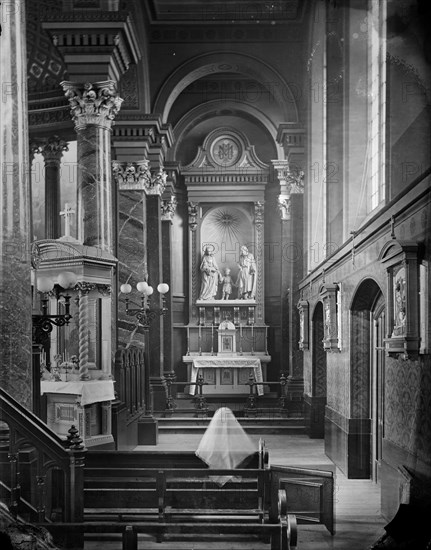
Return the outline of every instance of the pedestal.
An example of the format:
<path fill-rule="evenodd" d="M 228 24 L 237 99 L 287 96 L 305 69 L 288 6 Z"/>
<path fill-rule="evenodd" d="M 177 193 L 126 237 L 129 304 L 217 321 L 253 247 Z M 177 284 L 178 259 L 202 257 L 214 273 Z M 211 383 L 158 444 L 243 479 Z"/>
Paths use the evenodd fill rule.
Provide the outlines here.
<path fill-rule="evenodd" d="M 47 425 L 59 436 L 65 439 L 71 426 L 75 425 L 86 447 L 103 446 L 108 449 L 114 449 L 111 421 L 111 402 L 114 398 L 113 381 L 58 382 L 45 381 L 41 383 L 41 392 L 47 395 Z"/>

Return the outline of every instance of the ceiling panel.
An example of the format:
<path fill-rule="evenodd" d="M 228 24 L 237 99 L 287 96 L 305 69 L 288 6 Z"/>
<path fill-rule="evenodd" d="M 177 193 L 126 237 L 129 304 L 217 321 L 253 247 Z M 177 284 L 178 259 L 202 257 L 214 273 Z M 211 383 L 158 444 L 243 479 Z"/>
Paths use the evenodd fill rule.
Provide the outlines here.
<path fill-rule="evenodd" d="M 247 23 L 297 20 L 301 15 L 301 8 L 305 4 L 304 0 L 282 0 L 264 1 L 242 0 L 151 0 L 153 13 L 156 21 L 163 22 L 179 21 L 184 22 L 209 22 L 231 21 Z"/>

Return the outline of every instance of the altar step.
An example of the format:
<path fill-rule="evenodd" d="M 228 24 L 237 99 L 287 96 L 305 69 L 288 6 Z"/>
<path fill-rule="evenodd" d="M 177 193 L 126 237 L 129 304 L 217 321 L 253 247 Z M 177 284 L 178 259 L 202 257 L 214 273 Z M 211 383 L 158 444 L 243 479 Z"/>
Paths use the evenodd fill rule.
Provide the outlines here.
<path fill-rule="evenodd" d="M 257 417 L 236 417 L 247 433 L 252 434 L 281 434 L 285 435 L 298 434 L 306 434 L 306 429 L 303 417 L 287 418 L 271 416 L 269 412 L 266 414 L 258 412 Z M 180 416 L 174 413 L 173 417 L 167 418 L 158 418 L 158 424 L 159 434 L 203 434 L 209 425 L 211 418 L 194 418 L 190 416 Z"/>

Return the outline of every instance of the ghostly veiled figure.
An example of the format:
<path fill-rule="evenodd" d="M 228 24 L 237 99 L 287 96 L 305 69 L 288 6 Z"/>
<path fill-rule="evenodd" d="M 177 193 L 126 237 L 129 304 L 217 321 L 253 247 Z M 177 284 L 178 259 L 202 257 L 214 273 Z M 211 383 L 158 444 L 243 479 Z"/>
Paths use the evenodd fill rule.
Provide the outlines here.
<path fill-rule="evenodd" d="M 211 469 L 234 469 L 248 457 L 256 452 L 256 446 L 241 426 L 230 409 L 223 406 L 216 411 L 207 429 L 202 438 L 195 454 L 208 465 Z M 234 477 L 231 476 L 212 476 L 212 480 L 221 486 Z"/>

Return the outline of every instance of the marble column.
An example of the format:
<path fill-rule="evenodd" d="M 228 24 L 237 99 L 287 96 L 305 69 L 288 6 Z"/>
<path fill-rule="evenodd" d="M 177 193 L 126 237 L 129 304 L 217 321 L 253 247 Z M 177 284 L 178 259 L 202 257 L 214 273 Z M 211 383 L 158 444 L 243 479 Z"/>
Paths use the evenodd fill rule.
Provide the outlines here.
<path fill-rule="evenodd" d="M 111 157 L 110 134 L 113 121 L 121 106 L 122 101 L 117 92 L 116 83 L 110 80 L 101 82 L 87 83 L 80 83 L 65 81 L 61 83 L 71 107 L 71 112 L 77 134 L 78 178 L 77 187 L 77 214 L 78 238 L 84 245 L 97 247 L 110 253 L 114 254 L 113 221 L 113 203 L 111 173 Z"/>
<path fill-rule="evenodd" d="M 59 213 L 61 209 L 60 184 L 60 162 L 64 151 L 68 151 L 67 142 L 58 136 L 52 136 L 41 145 L 41 152 L 44 158 L 45 166 L 45 237 L 48 239 L 58 239 L 61 235 L 61 227 Z"/>
<path fill-rule="evenodd" d="M 1 196 L 0 245 L 2 261 L 0 265 L 0 387 L 8 392 L 23 405 L 30 409 L 32 405 L 32 308 L 30 270 L 30 221 L 31 217 L 27 115 L 27 67 L 26 44 L 25 4 L 23 0 L 10 0 L 7 5 L 7 10 L 3 10 L 2 31 L 0 42 L 0 62 L 2 70 L 2 79 L 0 109 L 0 136 Z"/>
<path fill-rule="evenodd" d="M 147 189 L 146 213 L 147 225 L 147 246 L 148 280 L 155 290 L 151 300 L 151 307 L 157 310 L 162 307 L 161 297 L 156 289 L 158 284 L 163 281 L 162 249 L 161 196 L 165 185 L 156 184 Z M 149 332 L 149 347 L 148 354 L 150 365 L 150 381 L 152 396 L 152 411 L 161 411 L 165 409 L 166 403 L 166 382 L 164 376 L 164 321 L 163 316 L 155 315 L 152 320 Z"/>
<path fill-rule="evenodd" d="M 162 235 L 162 252 L 163 282 L 169 284 L 170 290 L 166 297 L 166 306 L 168 310 L 164 318 L 163 326 L 164 348 L 164 375 L 174 375 L 173 346 L 173 310 L 172 287 L 172 223 L 177 204 L 176 197 L 172 194 L 168 199 L 163 199 L 161 205 Z"/>
<path fill-rule="evenodd" d="M 119 222 L 117 236 L 118 279 L 119 285 L 127 283 L 131 285 L 135 294 L 137 283 L 147 278 L 147 257 L 146 202 L 146 195 L 144 179 L 151 179 L 147 160 L 138 160 L 134 162 L 122 161 L 118 159 L 119 154 L 117 150 L 117 159 L 112 161 L 112 171 L 117 190 L 117 209 Z M 123 296 L 119 295 L 117 316 L 118 336 L 118 342 L 121 347 L 135 346 L 145 348 L 145 333 L 143 327 L 136 324 L 136 320 L 126 314 Z"/>

